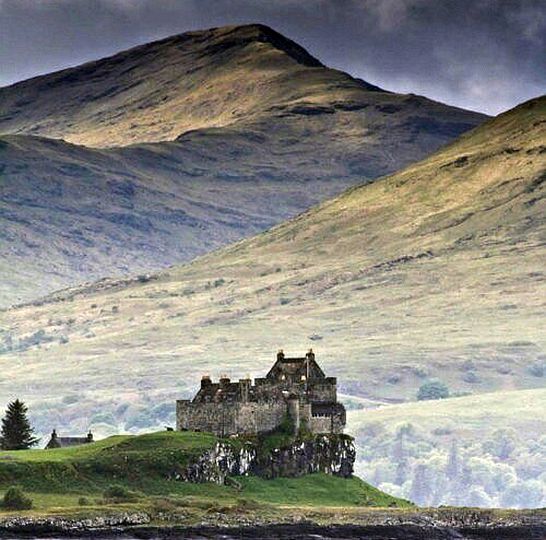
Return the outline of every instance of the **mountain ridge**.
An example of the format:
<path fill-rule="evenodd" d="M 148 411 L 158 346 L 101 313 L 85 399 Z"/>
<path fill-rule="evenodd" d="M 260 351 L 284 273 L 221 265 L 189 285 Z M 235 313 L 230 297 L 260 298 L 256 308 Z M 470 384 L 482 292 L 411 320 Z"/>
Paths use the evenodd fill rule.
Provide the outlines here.
<path fill-rule="evenodd" d="M 0 307 L 28 301 L 60 288 L 106 277 L 149 272 L 190 259 L 275 225 L 357 183 L 370 181 L 419 159 L 484 120 L 486 116 L 443 105 L 418 96 L 393 94 L 361 82 L 349 75 L 317 64 L 300 46 L 268 28 L 254 25 L 206 30 L 146 44 L 111 57 L 0 89 L 0 196 L 1 258 Z"/>
<path fill-rule="evenodd" d="M 294 107 L 300 104 L 311 114 L 319 112 L 321 103 L 325 112 L 335 99 L 356 110 L 370 105 L 362 102 L 362 92 L 390 93 L 340 71 L 326 67 L 295 42 L 263 25 L 222 27 L 176 35 L 126 50 L 106 58 L 20 82 L 0 89 L 0 132 L 37 135 L 63 139 L 78 144 L 102 147 L 172 140 L 189 130 L 242 124 L 260 118 L 269 107 Z M 469 118 L 479 118 L 478 113 L 467 113 Z"/>

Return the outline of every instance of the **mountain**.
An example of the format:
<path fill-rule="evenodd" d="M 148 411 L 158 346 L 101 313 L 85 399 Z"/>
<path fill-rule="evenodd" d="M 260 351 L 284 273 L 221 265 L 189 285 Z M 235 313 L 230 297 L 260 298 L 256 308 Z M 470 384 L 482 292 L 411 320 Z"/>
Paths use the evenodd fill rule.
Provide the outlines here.
<path fill-rule="evenodd" d="M 95 62 L 32 79 L 0 89 L 0 252 L 1 260 L 0 307 L 33 299 L 57 289 L 108 276 L 144 273 L 178 263 L 256 233 L 293 216 L 355 184 L 365 182 L 398 169 L 425 156 L 486 119 L 484 115 L 443 105 L 418 96 L 394 94 L 325 66 L 298 45 L 264 25 L 247 25 L 187 33 L 135 48 Z"/>
<path fill-rule="evenodd" d="M 363 138 L 388 140 L 392 135 L 381 134 L 377 137 L 375 131 L 389 119 L 393 132 L 405 124 L 403 147 L 413 137 L 437 146 L 478 123 L 484 116 L 435 103 L 419 97 L 392 94 L 337 70 L 327 68 L 297 44 L 268 27 L 256 24 L 218 28 L 182 34 L 131 49 L 108 58 L 14 84 L 0 90 L 0 132 L 62 138 L 68 142 L 97 147 L 121 146 L 145 142 L 171 141 L 190 131 L 257 124 L 275 130 L 271 123 L 282 119 L 291 135 L 310 136 L 314 130 L 327 130 L 335 137 L 350 130 L 354 145 L 361 144 Z M 309 120 L 309 127 L 297 125 L 303 120 Z"/>
<path fill-rule="evenodd" d="M 1 313 L 2 370 L 0 396 L 21 396 L 33 403 L 38 424 L 46 429 L 65 424 L 81 430 L 91 423 L 106 431 L 165 422 L 175 397 L 189 396 L 202 374 L 263 374 L 278 348 L 297 353 L 312 345 L 324 370 L 337 375 L 344 395 L 387 403 L 415 399 L 418 387 L 430 378 L 440 378 L 454 394 L 543 387 L 546 343 L 543 328 L 546 277 L 544 271 L 546 148 L 546 96 L 526 103 L 486 123 L 426 159 L 368 185 L 351 188 L 342 195 L 260 235 L 151 276 L 120 280 L 110 279 L 57 293 L 42 300 Z"/>
<path fill-rule="evenodd" d="M 0 196 L 0 306 L 32 299 L 70 284 L 99 279 L 106 275 L 139 274 L 167 266 L 175 261 L 184 261 L 265 229 L 337 192 L 346 181 L 333 182 L 321 172 L 312 182 L 294 175 L 287 182 L 278 176 L 290 177 L 290 159 L 278 164 L 272 173 L 254 165 L 252 160 L 266 153 L 249 140 L 237 144 L 240 149 L 250 148 L 251 158 L 226 158 L 222 163 L 222 170 L 209 172 L 205 158 L 199 165 L 194 155 L 195 146 L 166 143 L 104 151 L 73 145 L 57 140 L 21 135 L 0 136 L 0 177 L 3 181 Z"/>

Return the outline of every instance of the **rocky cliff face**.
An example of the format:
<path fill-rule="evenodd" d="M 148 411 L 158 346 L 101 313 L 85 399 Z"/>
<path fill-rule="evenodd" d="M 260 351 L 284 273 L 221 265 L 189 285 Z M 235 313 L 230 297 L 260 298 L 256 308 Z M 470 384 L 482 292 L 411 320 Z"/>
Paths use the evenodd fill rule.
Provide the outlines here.
<path fill-rule="evenodd" d="M 343 477 L 348 477 L 352 476 L 356 452 L 352 438 L 344 435 L 322 435 L 310 440 L 295 443 L 287 447 L 276 449 L 258 459 L 252 472 L 264 478 L 289 477 L 296 477 L 311 473 L 321 472 Z"/>
<path fill-rule="evenodd" d="M 344 477 L 352 476 L 356 452 L 352 438 L 346 435 L 320 435 L 308 440 L 295 442 L 290 445 L 263 453 L 257 443 L 247 442 L 243 445 L 222 441 L 217 443 L 214 448 L 206 452 L 188 466 L 184 472 L 173 474 L 173 479 L 196 483 L 212 482 L 223 485 L 229 476 L 245 476 L 251 474 L 270 479 L 278 477 L 295 477 L 318 472 Z"/>

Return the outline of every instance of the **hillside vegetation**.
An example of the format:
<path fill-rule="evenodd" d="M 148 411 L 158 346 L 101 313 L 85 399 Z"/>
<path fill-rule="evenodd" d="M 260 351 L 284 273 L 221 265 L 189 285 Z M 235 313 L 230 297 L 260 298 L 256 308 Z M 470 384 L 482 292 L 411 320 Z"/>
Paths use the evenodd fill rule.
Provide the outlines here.
<path fill-rule="evenodd" d="M 488 393 L 448 399 L 417 402 L 386 406 L 373 410 L 353 410 L 348 415 L 348 431 L 356 437 L 359 459 L 356 473 L 388 493 L 411 499 L 421 505 L 463 505 L 488 507 L 537 508 L 546 506 L 546 418 L 540 413 L 546 409 L 546 388 Z"/>
<path fill-rule="evenodd" d="M 292 41 L 260 24 L 192 32 L 141 46 L 98 61 L 0 88 L 0 260 L 0 307 L 26 301 L 67 286 L 111 276 L 144 273 L 181 262 L 262 231 L 354 185 L 394 171 L 425 156 L 486 119 L 484 115 L 443 105 L 419 96 L 394 94 L 325 66 Z"/>
<path fill-rule="evenodd" d="M 317 358 L 328 374 L 337 375 L 344 394 L 383 400 L 414 399 L 421 384 L 432 376 L 442 379 L 453 393 L 543 387 L 545 341 L 542 329 L 545 293 L 544 258 L 544 204 L 546 99 L 541 97 L 498 117 L 428 159 L 373 184 L 356 188 L 266 233 L 145 280 L 120 281 L 110 280 L 56 294 L 43 301 L 2 313 L 3 371 L 0 389 L 4 397 L 18 395 L 32 401 L 36 410 L 57 409 L 61 418 L 49 411 L 40 417 L 40 427 L 49 430 L 58 420 L 85 431 L 85 420 L 77 420 L 83 411 L 92 419 L 94 409 L 111 423 L 135 427 L 134 421 L 154 424 L 156 406 L 172 410 L 172 399 L 190 394 L 202 373 L 263 374 L 278 347 L 295 352 L 315 345 Z M 74 406 L 63 406 L 64 397 Z M 58 382 L 64 381 L 60 396 Z"/>
<path fill-rule="evenodd" d="M 257 477 L 238 477 L 228 487 L 212 484 L 194 484 L 173 480 L 173 475 L 214 445 L 217 439 L 211 434 L 190 432 L 178 433 L 163 432 L 138 436 L 115 436 L 87 445 L 63 449 L 0 452 L 0 493 L 13 484 L 21 486 L 35 502 L 33 513 L 51 512 L 106 511 L 121 504 L 126 509 L 152 509 L 159 504 L 172 511 L 186 512 L 197 516 L 217 511 L 228 513 L 232 511 L 258 510 L 263 505 L 262 512 L 274 511 L 277 505 L 330 507 L 381 506 L 408 507 L 408 503 L 386 495 L 357 478 L 344 479 L 321 474 L 308 475 L 300 478 L 281 478 L 273 480 L 264 480 Z M 118 496 L 110 500 L 105 496 L 112 486 L 117 486 Z M 83 496 L 87 500 L 84 505 L 80 500 Z"/>
<path fill-rule="evenodd" d="M 1 316 L 3 349 L 0 394 L 7 399 L 18 396 L 27 399 L 40 432 L 57 429 L 82 434 L 91 426 L 97 433 L 135 432 L 174 421 L 174 399 L 192 395 L 201 375 L 261 376 L 269 369 L 278 347 L 295 354 L 312 345 L 327 375 L 337 375 L 344 400 L 351 411 L 349 429 L 360 445 L 357 469 L 371 482 L 393 494 L 411 498 L 423 504 L 467 504 L 489 506 L 542 505 L 544 494 L 541 417 L 546 359 L 543 326 L 546 293 L 544 268 L 546 139 L 546 101 L 543 96 L 490 121 L 424 161 L 374 183 L 349 190 L 341 196 L 263 234 L 145 279 L 109 280 L 57 293 L 42 301 L 6 311 Z M 369 410 L 373 404 L 414 402 L 422 385 L 437 378 L 452 398 Z M 455 441 L 460 465 L 449 481 L 446 468 Z M 507 456 L 494 449 L 506 441 L 513 451 Z"/>

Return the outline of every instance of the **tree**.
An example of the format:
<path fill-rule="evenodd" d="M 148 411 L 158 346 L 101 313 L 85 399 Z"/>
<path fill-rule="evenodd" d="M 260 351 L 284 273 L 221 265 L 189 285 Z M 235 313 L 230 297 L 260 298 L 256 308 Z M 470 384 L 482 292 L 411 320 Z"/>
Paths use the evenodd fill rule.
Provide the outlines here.
<path fill-rule="evenodd" d="M 2 424 L 0 436 L 0 447 L 4 450 L 20 450 L 27 449 L 38 443 L 38 439 L 34 437 L 34 431 L 27 417 L 28 410 L 25 404 L 17 398 L 14 402 L 9 403 L 4 417 L 2 420 Z"/>
<path fill-rule="evenodd" d="M 421 505 L 427 505 L 430 494 L 430 488 L 428 476 L 428 470 L 426 464 L 420 463 L 415 467 L 409 495 L 411 501 Z"/>
<path fill-rule="evenodd" d="M 409 467 L 409 453 L 406 447 L 405 440 L 407 434 L 412 433 L 413 427 L 411 424 L 406 424 L 399 427 L 396 434 L 394 442 L 392 446 L 391 453 L 392 459 L 396 466 L 396 470 L 394 484 L 401 485 L 406 481 Z"/>
<path fill-rule="evenodd" d="M 502 460 L 506 460 L 511 457 L 512 454 L 518 446 L 518 434 L 513 428 L 501 428 L 494 431 L 490 436 L 483 444 L 484 451 Z"/>
<path fill-rule="evenodd" d="M 458 447 L 456 441 L 452 441 L 452 443 L 449 454 L 446 469 L 446 475 L 449 480 L 452 481 L 456 480 L 459 474 L 460 467 L 460 463 Z"/>
<path fill-rule="evenodd" d="M 428 400 L 443 399 L 449 397 L 449 390 L 447 386 L 443 383 L 437 379 L 433 379 L 424 383 L 419 389 L 417 396 L 417 400 Z"/>

